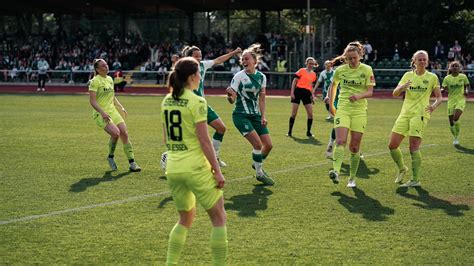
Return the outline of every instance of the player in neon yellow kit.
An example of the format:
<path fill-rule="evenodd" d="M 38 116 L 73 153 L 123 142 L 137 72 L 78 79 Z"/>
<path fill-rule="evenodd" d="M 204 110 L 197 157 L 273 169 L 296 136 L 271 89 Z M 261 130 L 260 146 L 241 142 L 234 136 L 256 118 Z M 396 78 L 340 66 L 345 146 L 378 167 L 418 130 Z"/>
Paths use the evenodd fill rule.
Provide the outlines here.
<path fill-rule="evenodd" d="M 356 187 L 355 179 L 360 160 L 360 145 L 367 122 L 367 98 L 372 96 L 375 79 L 371 66 L 361 63 L 360 61 L 364 54 L 363 46 L 358 42 L 351 42 L 346 47 L 343 54 L 333 59 L 332 64 L 342 60 L 344 64 L 338 67 L 335 71 L 332 84 L 329 88 L 328 93 L 331 97 L 329 102 L 331 112 L 334 116 L 334 125 L 336 132 L 336 145 L 333 151 L 333 170 L 329 171 L 329 176 L 335 184 L 339 183 L 339 175 L 344 156 L 344 152 L 349 132 L 351 136 L 349 147 L 351 153 L 350 158 L 350 174 L 347 187 Z M 334 102 L 338 84 L 340 87 L 338 101 L 337 112 L 334 106 Z"/>
<path fill-rule="evenodd" d="M 90 105 L 94 108 L 93 117 L 97 125 L 106 131 L 110 135 L 109 148 L 109 154 L 107 159 L 110 167 L 113 171 L 117 170 L 117 166 L 114 159 L 114 154 L 118 139 L 118 138 L 122 139 L 124 151 L 129 161 L 129 170 L 135 172 L 142 171 L 135 161 L 132 145 L 129 139 L 127 127 L 122 116 L 117 109 L 117 108 L 122 112 L 123 116 L 127 116 L 127 111 L 114 95 L 114 84 L 112 78 L 107 75 L 109 69 L 107 63 L 102 59 L 95 59 L 94 62 L 95 76 L 90 81 L 89 85 Z"/>
<path fill-rule="evenodd" d="M 177 62 L 169 78 L 170 93 L 164 99 L 161 106 L 161 113 L 165 143 L 167 148 L 167 159 L 166 174 L 169 187 L 179 215 L 179 220 L 170 233 L 167 257 L 167 265 L 174 265 L 178 264 L 181 251 L 185 243 L 188 231 L 194 220 L 196 212 L 196 199 L 206 210 L 212 222 L 211 245 L 214 265 L 225 265 L 227 249 L 226 214 L 224 207 L 223 190 L 225 180 L 222 174 L 208 133 L 207 120 L 207 104 L 205 99 L 193 93 L 193 89 L 198 89 L 201 78 L 199 64 L 193 57 L 184 57 Z"/>
<path fill-rule="evenodd" d="M 422 159 L 420 149 L 424 131 L 431 114 L 442 102 L 442 97 L 437 76 L 426 70 L 429 60 L 427 51 L 419 50 L 413 54 L 411 65 L 413 70 L 405 73 L 394 90 L 392 95 L 399 96 L 404 92 L 405 96 L 401 111 L 392 129 L 389 147 L 391 156 L 398 168 L 395 181 L 397 183 L 401 183 L 408 170 L 404 163 L 401 151 L 399 147 L 405 137 L 409 136 L 409 146 L 412 162 L 412 168 L 413 176 L 409 181 L 401 185 L 401 187 L 413 187 L 420 186 L 419 178 L 420 178 L 421 163 Z M 430 95 L 434 92 L 436 99 L 434 103 L 430 105 Z"/>
<path fill-rule="evenodd" d="M 448 75 L 444 79 L 442 83 L 442 89 L 448 91 L 448 117 L 450 125 L 450 129 L 452 134 L 454 138 L 453 145 L 459 145 L 460 122 L 459 120 L 464 110 L 466 103 L 466 96 L 468 95 L 470 86 L 469 81 L 466 75 L 462 73 L 460 73 L 461 69 L 461 65 L 458 61 L 454 61 L 449 64 Z"/>
<path fill-rule="evenodd" d="M 194 93 L 204 98 L 204 81 L 205 75 L 207 70 L 211 68 L 215 65 L 218 65 L 223 63 L 241 52 L 241 48 L 237 48 L 231 52 L 223 55 L 213 60 L 202 60 L 202 55 L 201 51 L 198 47 L 194 46 L 186 46 L 182 52 L 183 56 L 190 56 L 196 59 L 200 63 L 200 67 L 201 81 L 198 88 L 194 90 Z M 226 129 L 225 125 L 222 120 L 217 113 L 208 105 L 208 119 L 207 117 L 208 124 L 216 130 L 213 136 L 212 141 L 215 152 L 221 167 L 225 167 L 228 165 L 219 158 L 219 153 L 220 149 Z"/>

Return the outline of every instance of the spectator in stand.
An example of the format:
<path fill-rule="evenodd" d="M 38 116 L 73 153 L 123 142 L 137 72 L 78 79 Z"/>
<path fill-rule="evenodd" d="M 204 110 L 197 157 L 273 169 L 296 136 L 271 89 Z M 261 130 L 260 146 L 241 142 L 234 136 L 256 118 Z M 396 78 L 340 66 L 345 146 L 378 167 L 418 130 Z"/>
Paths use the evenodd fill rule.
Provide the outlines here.
<path fill-rule="evenodd" d="M 371 44 L 369 43 L 367 38 L 365 38 L 365 41 L 363 46 L 365 54 L 364 55 L 364 61 L 367 62 L 370 60 L 368 59 L 372 59 L 372 54 L 373 48 Z"/>
<path fill-rule="evenodd" d="M 175 54 L 174 53 L 171 57 L 171 62 L 170 71 L 173 71 L 174 69 L 174 67 L 176 63 L 179 59 L 179 55 Z"/>
<path fill-rule="evenodd" d="M 411 51 L 410 46 L 408 41 L 406 41 L 405 40 L 404 45 L 401 49 L 400 53 L 400 57 L 404 59 L 409 59 L 411 55 Z"/>
<path fill-rule="evenodd" d="M 455 40 L 454 42 L 454 46 L 452 47 L 454 54 L 454 60 L 456 60 L 460 61 L 462 59 L 462 55 L 461 53 L 462 49 L 460 45 L 459 44 L 458 40 Z"/>
<path fill-rule="evenodd" d="M 447 59 L 448 57 L 448 62 L 450 62 L 454 61 L 455 57 L 454 49 L 452 48 L 450 48 L 448 54 Z"/>
<path fill-rule="evenodd" d="M 113 74 L 114 87 L 114 91 L 116 92 L 121 91 L 119 92 L 123 92 L 127 82 L 124 78 L 123 71 L 122 73 L 121 69 L 117 69 Z"/>
<path fill-rule="evenodd" d="M 441 41 L 438 40 L 434 48 L 434 55 L 435 59 L 444 59 L 445 55 L 444 45 L 442 45 Z"/>
<path fill-rule="evenodd" d="M 122 65 L 117 57 L 116 56 L 115 60 L 112 65 L 112 69 L 114 70 L 118 70 L 122 68 Z"/>
<path fill-rule="evenodd" d="M 400 60 L 400 56 L 398 47 L 398 43 L 395 43 L 394 48 L 393 60 L 395 61 L 399 61 Z"/>
<path fill-rule="evenodd" d="M 40 55 L 39 61 L 37 62 L 38 74 L 38 86 L 37 91 L 45 91 L 45 84 L 47 76 L 47 70 L 49 69 L 49 65 L 47 61 L 45 59 L 43 55 Z"/>

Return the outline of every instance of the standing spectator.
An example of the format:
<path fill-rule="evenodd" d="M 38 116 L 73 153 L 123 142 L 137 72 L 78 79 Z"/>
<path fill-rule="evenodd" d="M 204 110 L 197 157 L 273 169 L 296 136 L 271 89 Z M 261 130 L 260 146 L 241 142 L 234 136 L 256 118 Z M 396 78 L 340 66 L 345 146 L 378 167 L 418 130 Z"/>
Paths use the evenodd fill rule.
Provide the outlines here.
<path fill-rule="evenodd" d="M 38 74 L 38 86 L 37 91 L 45 91 L 45 83 L 47 76 L 47 70 L 49 69 L 49 65 L 47 61 L 45 59 L 43 55 L 41 55 L 39 61 L 37 62 Z"/>
<path fill-rule="evenodd" d="M 434 55 L 435 59 L 444 59 L 445 53 L 444 47 L 441 42 L 441 41 L 438 40 L 434 48 Z"/>
<path fill-rule="evenodd" d="M 125 85 L 126 87 L 127 82 L 124 78 L 123 72 L 122 72 L 120 68 L 113 73 L 114 87 L 114 91 L 116 92 L 120 91 L 123 92 L 124 90 Z"/>
<path fill-rule="evenodd" d="M 460 45 L 459 44 L 458 40 L 455 40 L 454 42 L 454 46 L 452 47 L 454 54 L 454 60 L 462 61 L 462 57 L 461 53 L 462 49 Z"/>
<path fill-rule="evenodd" d="M 112 68 L 113 70 L 117 70 L 121 69 L 122 65 L 117 57 L 116 56 L 114 63 L 113 61 Z"/>
<path fill-rule="evenodd" d="M 364 50 L 364 60 L 365 62 L 369 61 L 370 58 L 371 60 L 372 54 L 373 49 L 371 44 L 369 43 L 367 38 L 365 38 L 365 41 L 363 46 Z"/>
<path fill-rule="evenodd" d="M 400 57 L 404 59 L 409 59 L 410 55 L 411 55 L 411 51 L 410 46 L 408 41 L 406 41 L 405 40 L 404 45 L 401 49 L 400 53 Z"/>
<path fill-rule="evenodd" d="M 454 49 L 452 48 L 450 48 L 448 54 L 447 59 L 448 57 L 448 62 L 450 62 L 454 61 L 455 57 Z"/>
<path fill-rule="evenodd" d="M 398 47 L 398 43 L 395 43 L 394 48 L 393 60 L 396 61 L 400 60 L 400 55 Z"/>
<path fill-rule="evenodd" d="M 287 61 L 281 56 L 279 56 L 277 62 L 276 71 L 279 73 L 277 77 L 277 85 L 278 89 L 284 89 L 284 88 L 286 85 L 286 79 L 287 65 Z"/>

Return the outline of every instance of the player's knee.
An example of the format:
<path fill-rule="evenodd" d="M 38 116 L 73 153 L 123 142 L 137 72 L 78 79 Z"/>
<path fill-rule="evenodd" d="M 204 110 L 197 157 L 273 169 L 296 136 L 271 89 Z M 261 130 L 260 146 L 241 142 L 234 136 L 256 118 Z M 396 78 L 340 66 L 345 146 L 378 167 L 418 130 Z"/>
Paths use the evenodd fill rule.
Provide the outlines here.
<path fill-rule="evenodd" d="M 128 132 L 120 132 L 120 137 L 123 139 L 128 139 L 129 135 L 128 137 Z"/>
<path fill-rule="evenodd" d="M 351 153 L 355 153 L 359 152 L 359 145 L 351 145 L 350 148 Z"/>
<path fill-rule="evenodd" d="M 346 144 L 346 140 L 337 140 L 336 138 L 336 145 L 342 146 L 340 145 L 345 146 Z"/>

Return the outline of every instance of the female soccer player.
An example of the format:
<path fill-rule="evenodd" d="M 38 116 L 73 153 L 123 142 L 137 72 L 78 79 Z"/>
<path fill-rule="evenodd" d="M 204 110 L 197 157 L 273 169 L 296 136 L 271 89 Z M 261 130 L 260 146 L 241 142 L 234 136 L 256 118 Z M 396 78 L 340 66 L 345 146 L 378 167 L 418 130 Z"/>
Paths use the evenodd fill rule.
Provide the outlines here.
<path fill-rule="evenodd" d="M 114 160 L 114 154 L 119 137 L 122 141 L 124 151 L 129 161 L 129 167 L 130 171 L 135 172 L 142 171 L 135 161 L 132 145 L 129 139 L 128 134 L 127 127 L 121 114 L 126 117 L 127 111 L 114 95 L 114 83 L 111 77 L 107 75 L 109 68 L 104 59 L 95 59 L 93 63 L 95 71 L 95 75 L 90 81 L 89 85 L 90 105 L 94 108 L 93 117 L 97 125 L 103 129 L 110 135 L 109 148 L 109 154 L 107 159 L 110 167 L 113 171 L 117 170 L 117 166 Z M 118 108 L 121 112 L 120 114 L 117 108 Z"/>
<path fill-rule="evenodd" d="M 215 65 L 221 64 L 228 60 L 242 51 L 240 47 L 231 52 L 221 56 L 213 60 L 202 60 L 202 55 L 201 51 L 198 47 L 194 46 L 186 46 L 182 52 L 183 56 L 190 56 L 196 59 L 200 63 L 200 67 L 201 81 L 198 88 L 196 88 L 193 92 L 202 97 L 204 97 L 204 82 L 205 74 L 207 70 Z M 225 162 L 219 159 L 219 153 L 220 149 L 226 129 L 225 125 L 216 112 L 208 105 L 208 112 L 207 123 L 216 130 L 213 135 L 213 139 L 212 141 L 215 152 L 218 158 L 219 163 L 221 167 L 226 167 L 227 165 Z"/>
<path fill-rule="evenodd" d="M 420 186 L 421 153 L 419 149 L 422 141 L 423 133 L 431 114 L 442 102 L 442 97 L 437 76 L 426 70 L 429 61 L 427 52 L 423 50 L 419 50 L 413 54 L 411 65 L 413 70 L 405 73 L 394 90 L 392 95 L 399 96 L 405 91 L 405 97 L 401 111 L 392 129 L 389 147 L 391 156 L 398 167 L 398 171 L 395 182 L 400 184 L 408 170 L 404 163 L 401 151 L 399 147 L 405 137 L 409 136 L 409 148 L 411 156 L 413 177 L 408 182 L 401 185 L 401 187 L 411 187 Z M 430 97 L 433 91 L 436 98 L 434 103 L 430 105 Z"/>
<path fill-rule="evenodd" d="M 339 175 L 344 155 L 344 151 L 349 131 L 350 131 L 351 137 L 349 148 L 351 152 L 350 161 L 350 174 L 347 187 L 356 187 L 355 179 L 360 160 L 360 145 L 367 122 L 367 98 L 372 96 L 375 80 L 372 68 L 368 65 L 359 62 L 365 53 L 362 45 L 358 41 L 347 44 L 343 54 L 333 59 L 332 62 L 334 64 L 338 61 L 343 60 L 344 64 L 338 67 L 335 71 L 332 84 L 328 92 L 332 99 L 329 101 L 331 113 L 335 115 L 334 124 L 336 132 L 336 145 L 333 152 L 333 170 L 329 171 L 329 176 L 335 184 L 339 183 Z M 340 91 L 337 112 L 335 111 L 334 100 L 338 84 L 340 87 Z"/>
<path fill-rule="evenodd" d="M 454 138 L 453 145 L 459 145 L 460 122 L 459 120 L 464 110 L 466 103 L 466 97 L 468 94 L 470 85 L 466 74 L 460 73 L 461 69 L 461 65 L 458 61 L 454 61 L 449 64 L 448 75 L 444 79 L 442 83 L 442 89 L 448 91 L 448 117 L 450 125 L 450 129 L 452 134 Z"/>
<path fill-rule="evenodd" d="M 323 83 L 322 97 L 323 101 L 328 96 L 327 92 L 330 85 L 332 81 L 332 77 L 334 73 L 333 66 L 332 62 L 328 60 L 326 61 L 325 62 L 325 70 L 323 70 L 320 74 L 316 84 L 314 87 L 313 94 L 313 98 L 317 97 L 316 96 L 316 91 L 319 86 L 320 83 Z M 330 120 L 333 119 L 332 115 L 329 108 L 329 99 L 327 102 L 325 101 L 326 108 L 329 114 L 326 120 Z"/>
<path fill-rule="evenodd" d="M 207 105 L 205 99 L 194 94 L 193 90 L 198 88 L 201 80 L 199 64 L 196 60 L 190 57 L 186 57 L 179 60 L 169 78 L 170 93 L 164 99 L 161 106 L 161 114 L 165 141 L 167 149 L 167 159 L 166 174 L 169 187 L 179 215 L 179 221 L 171 230 L 167 255 L 167 265 L 174 265 L 178 264 L 181 251 L 185 243 L 188 230 L 192 225 L 196 212 L 195 204 L 196 200 L 205 208 L 211 220 L 213 226 L 210 240 L 214 263 L 216 265 L 225 265 L 227 249 L 226 214 L 224 207 L 223 190 L 225 180 L 222 174 L 208 134 L 207 119 Z"/>
<path fill-rule="evenodd" d="M 313 101 L 313 90 L 312 92 L 313 84 L 317 78 L 316 74 L 313 70 L 313 68 L 318 66 L 318 65 L 315 59 L 311 57 L 308 57 L 305 62 L 306 62 L 306 68 L 301 68 L 296 72 L 292 83 L 291 90 L 291 96 L 292 110 L 291 115 L 289 121 L 289 128 L 287 136 L 292 136 L 292 131 L 295 120 L 300 102 L 302 102 L 306 110 L 307 116 L 307 130 L 306 134 L 308 137 L 312 137 L 311 129 L 313 120 L 313 109 L 312 105 Z"/>
<path fill-rule="evenodd" d="M 253 146 L 252 157 L 253 162 L 252 166 L 256 171 L 256 179 L 266 185 L 273 185 L 274 181 L 263 169 L 263 161 L 265 160 L 272 148 L 272 142 L 267 125 L 268 123 L 265 116 L 266 76 L 255 68 L 262 57 L 260 44 L 254 44 L 243 51 L 240 62 L 244 69 L 238 72 L 232 79 L 230 87 L 227 88 L 228 98 L 229 102 L 236 104 L 232 115 L 234 125 L 239 131 L 249 142 Z"/>

